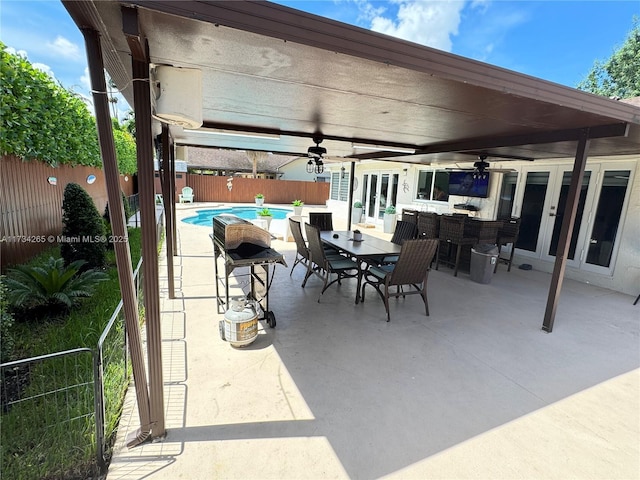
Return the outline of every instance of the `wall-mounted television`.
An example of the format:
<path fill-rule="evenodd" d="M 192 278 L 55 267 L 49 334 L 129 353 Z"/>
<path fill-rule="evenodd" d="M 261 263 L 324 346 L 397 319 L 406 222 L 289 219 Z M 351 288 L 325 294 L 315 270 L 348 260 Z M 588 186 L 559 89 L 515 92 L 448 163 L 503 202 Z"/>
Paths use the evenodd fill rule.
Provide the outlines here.
<path fill-rule="evenodd" d="M 449 195 L 455 195 L 473 197 L 487 198 L 489 190 L 489 180 L 490 174 L 486 172 L 479 174 L 472 172 L 460 171 L 462 172 L 449 172 Z"/>

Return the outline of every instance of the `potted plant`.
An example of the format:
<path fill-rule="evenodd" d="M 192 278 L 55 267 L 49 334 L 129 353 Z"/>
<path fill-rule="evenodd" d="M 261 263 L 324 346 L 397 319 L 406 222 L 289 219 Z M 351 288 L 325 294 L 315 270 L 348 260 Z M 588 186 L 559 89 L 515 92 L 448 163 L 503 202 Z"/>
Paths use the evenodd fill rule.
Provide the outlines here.
<path fill-rule="evenodd" d="M 294 200 L 292 203 L 294 210 L 294 215 L 296 216 L 300 216 L 302 215 L 302 211 L 304 204 L 305 203 L 300 200 Z"/>
<path fill-rule="evenodd" d="M 360 201 L 356 201 L 353 205 L 352 210 L 352 222 L 355 223 L 361 223 L 362 219 L 363 209 L 363 205 Z"/>
<path fill-rule="evenodd" d="M 259 193 L 255 195 L 255 202 L 257 206 L 262 206 L 264 202 L 264 195 L 260 193 Z"/>
<path fill-rule="evenodd" d="M 360 242 L 358 241 L 362 241 L 362 234 L 359 229 L 355 229 L 353 232 L 353 241 Z"/>
<path fill-rule="evenodd" d="M 393 233 L 395 229 L 397 219 L 395 206 L 391 205 L 386 207 L 383 218 L 383 229 L 384 233 Z"/>
<path fill-rule="evenodd" d="M 272 214 L 268 208 L 263 208 L 257 212 L 258 217 L 263 220 L 265 220 L 267 224 L 267 228 L 265 229 L 269 230 L 271 221 L 273 217 Z"/>

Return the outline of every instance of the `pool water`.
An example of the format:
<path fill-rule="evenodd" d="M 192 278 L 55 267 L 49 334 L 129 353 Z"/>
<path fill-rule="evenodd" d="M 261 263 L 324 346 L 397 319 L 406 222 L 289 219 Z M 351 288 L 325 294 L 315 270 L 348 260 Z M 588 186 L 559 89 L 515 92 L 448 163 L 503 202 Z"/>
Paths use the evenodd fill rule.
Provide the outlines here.
<path fill-rule="evenodd" d="M 262 208 L 252 207 L 231 207 L 227 208 L 222 208 L 198 210 L 196 216 L 187 217 L 181 221 L 196 225 L 211 227 L 213 217 L 222 214 L 232 214 L 249 221 L 254 220 L 258 218 L 257 212 L 263 209 Z M 272 214 L 272 219 L 286 219 L 288 214 L 294 211 L 290 209 L 280 208 L 270 208 L 269 209 Z"/>

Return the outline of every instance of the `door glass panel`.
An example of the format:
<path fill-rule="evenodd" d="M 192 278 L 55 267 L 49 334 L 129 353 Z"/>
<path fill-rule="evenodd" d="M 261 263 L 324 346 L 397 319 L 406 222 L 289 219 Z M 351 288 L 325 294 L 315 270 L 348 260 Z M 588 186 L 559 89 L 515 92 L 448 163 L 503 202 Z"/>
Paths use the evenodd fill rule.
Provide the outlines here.
<path fill-rule="evenodd" d="M 364 173 L 363 178 L 363 187 L 361 190 L 361 198 L 360 200 L 363 206 L 366 206 L 367 202 L 366 201 L 367 194 L 369 181 L 369 175 Z"/>
<path fill-rule="evenodd" d="M 513 211 L 515 194 L 518 174 L 516 173 L 506 173 L 503 177 L 502 185 L 498 205 L 498 211 L 497 218 L 510 218 Z"/>
<path fill-rule="evenodd" d="M 557 204 L 557 208 L 552 237 L 548 254 L 555 257 L 557 250 L 560 232 L 566 208 L 567 199 L 571 180 L 571 172 L 564 172 L 560 194 Z M 575 256 L 575 252 L 585 204 L 591 171 L 585 171 L 581 187 L 577 212 L 571 238 L 569 250 L 567 258 L 573 260 Z"/>
<path fill-rule="evenodd" d="M 630 171 L 609 171 L 605 173 L 594 220 L 586 262 L 592 264 L 605 267 L 609 267 L 620 219 L 629 179 Z"/>
<path fill-rule="evenodd" d="M 389 174 L 383 174 L 381 178 L 381 188 L 379 200 L 378 205 L 378 218 L 383 218 L 384 211 L 387 205 L 388 200 L 389 188 Z"/>
<path fill-rule="evenodd" d="M 392 178 L 392 183 L 390 187 L 391 189 L 391 200 L 390 204 L 395 206 L 396 204 L 397 206 L 397 195 L 399 179 L 399 174 L 393 174 L 391 178 Z"/>
<path fill-rule="evenodd" d="M 544 204 L 549 178 L 549 172 L 529 172 L 527 175 L 522 207 L 521 212 L 521 223 L 518 240 L 516 244 L 517 248 L 533 252 L 536 251 Z"/>
<path fill-rule="evenodd" d="M 373 174 L 370 177 L 370 183 L 368 203 L 368 209 L 367 216 L 370 217 L 376 218 L 377 203 L 377 175 Z"/>

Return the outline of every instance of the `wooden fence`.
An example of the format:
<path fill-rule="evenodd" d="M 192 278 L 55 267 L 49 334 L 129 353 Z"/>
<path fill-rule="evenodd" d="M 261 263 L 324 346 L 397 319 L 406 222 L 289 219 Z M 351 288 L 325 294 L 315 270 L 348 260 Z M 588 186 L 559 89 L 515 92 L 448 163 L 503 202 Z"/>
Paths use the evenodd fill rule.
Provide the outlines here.
<path fill-rule="evenodd" d="M 247 203 L 252 203 L 256 194 L 263 193 L 265 203 L 278 204 L 288 204 L 297 199 L 301 200 L 307 205 L 325 205 L 329 197 L 330 184 L 322 182 L 312 182 L 285 180 L 257 179 L 237 177 L 231 180 L 231 191 L 228 187 L 229 177 L 222 176 L 187 174 L 186 185 L 193 188 L 196 202 Z"/>
<path fill-rule="evenodd" d="M 0 160 L 0 266 L 3 272 L 7 266 L 21 263 L 25 261 L 57 243 L 57 237 L 62 231 L 62 204 L 65 187 L 69 183 L 76 183 L 83 187 L 93 199 L 98 211 L 103 214 L 107 204 L 107 196 L 105 179 L 103 171 L 97 168 L 80 166 L 72 167 L 66 165 L 55 168 L 37 161 L 24 162 L 15 156 L 2 156 Z M 122 190 L 127 196 L 133 194 L 134 182 L 132 178 L 125 178 L 121 176 L 120 183 Z M 88 175 L 95 175 L 95 181 L 91 184 L 87 183 Z"/>

